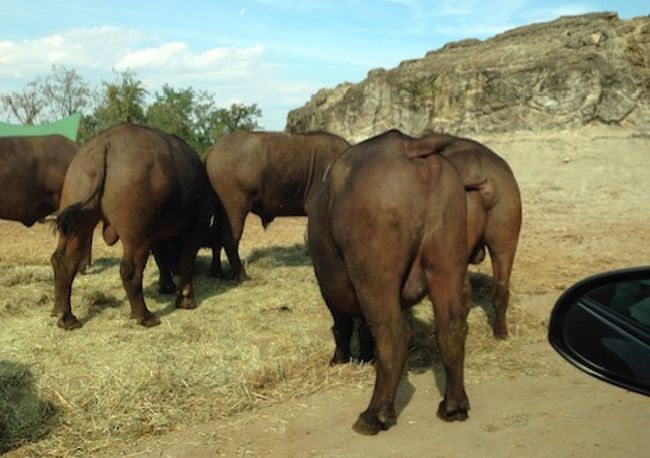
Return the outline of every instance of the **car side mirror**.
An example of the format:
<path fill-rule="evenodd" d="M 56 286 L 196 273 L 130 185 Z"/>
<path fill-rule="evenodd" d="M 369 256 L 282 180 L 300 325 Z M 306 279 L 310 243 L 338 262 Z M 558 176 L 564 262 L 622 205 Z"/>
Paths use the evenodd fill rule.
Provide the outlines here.
<path fill-rule="evenodd" d="M 585 279 L 568 288 L 559 298 L 552 311 L 549 326 L 549 343 L 569 362 L 585 372 L 607 382 L 650 396 L 650 266 L 614 271 L 596 275 Z"/>

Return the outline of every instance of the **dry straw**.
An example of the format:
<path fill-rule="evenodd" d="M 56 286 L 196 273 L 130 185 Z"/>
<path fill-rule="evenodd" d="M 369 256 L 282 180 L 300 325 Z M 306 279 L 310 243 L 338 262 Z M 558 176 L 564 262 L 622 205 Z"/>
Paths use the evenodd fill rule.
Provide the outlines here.
<path fill-rule="evenodd" d="M 350 365 L 331 369 L 327 364 L 332 352 L 331 319 L 321 299 L 307 253 L 301 243 L 305 220 L 289 220 L 275 224 L 268 233 L 261 233 L 254 221 L 244 240 L 243 251 L 253 280 L 242 285 L 210 279 L 204 275 L 209 266 L 208 251 L 201 253 L 197 269 L 196 289 L 200 306 L 193 311 L 174 310 L 172 298 L 157 294 L 157 273 L 152 261 L 145 272 L 144 287 L 149 307 L 162 318 L 162 325 L 147 330 L 130 321 L 127 301 L 118 275 L 119 249 L 109 249 L 96 242 L 95 261 L 90 273 L 78 277 L 73 288 L 73 310 L 85 327 L 72 333 L 60 330 L 49 316 L 53 295 L 52 273 L 48 261 L 54 243 L 45 228 L 33 237 L 41 237 L 42 248 L 33 253 L 29 264 L 22 264 L 20 246 L 0 259 L 0 315 L 4 326 L 0 338 L 0 449 L 14 456 L 51 455 L 56 456 L 83 455 L 114 450 L 141 439 L 217 419 L 227 419 L 238 413 L 341 386 L 371 386 L 375 378 L 372 366 Z M 485 310 L 490 279 L 481 273 L 473 275 L 476 307 L 471 311 L 467 363 L 468 383 L 479 383 L 505 372 L 535 374 L 545 370 L 534 362 L 518 356 L 523 346 L 544 339 L 544 326 L 518 309 L 516 298 L 510 314 L 512 337 L 506 342 L 496 342 L 492 337 Z M 432 363 L 440 374 L 435 348 L 430 304 L 426 301 L 415 308 L 410 320 L 416 335 L 410 349 L 409 370 L 430 370 Z M 3 230 L 22 231 L 22 227 L 4 226 Z"/>

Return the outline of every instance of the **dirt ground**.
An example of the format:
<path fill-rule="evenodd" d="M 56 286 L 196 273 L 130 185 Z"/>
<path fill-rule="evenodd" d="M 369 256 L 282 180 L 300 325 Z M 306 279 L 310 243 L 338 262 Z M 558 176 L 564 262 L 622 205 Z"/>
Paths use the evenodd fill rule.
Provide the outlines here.
<path fill-rule="evenodd" d="M 267 456 L 290 457 L 313 456 L 339 457 L 390 456 L 642 456 L 650 447 L 650 438 L 646 433 L 650 415 L 650 399 L 591 378 L 564 361 L 545 341 L 527 347 L 526 356 L 548 365 L 548 376 L 506 376 L 484 384 L 466 380 L 472 408 L 467 422 L 447 424 L 437 419 L 435 412 L 440 396 L 431 371 L 421 374 L 408 373 L 398 391 L 398 425 L 371 438 L 355 434 L 349 427 L 370 400 L 371 389 L 352 386 L 239 416 L 231 421 L 204 425 L 153 440 L 126 454 L 134 456 Z M 581 278 L 601 271 L 650 263 L 650 203 L 646 185 L 650 171 L 650 138 L 608 129 L 589 129 L 579 132 L 555 132 L 478 138 L 503 156 L 511 166 L 520 185 L 524 204 L 524 223 L 513 275 L 513 302 L 546 323 L 552 306 L 562 290 Z"/>
<path fill-rule="evenodd" d="M 595 380 L 566 363 L 544 340 L 524 347 L 521 355 L 546 367 L 542 374 L 514 376 L 511 370 L 485 380 L 468 378 L 466 382 L 472 408 L 467 422 L 446 424 L 434 415 L 441 396 L 433 371 L 407 371 L 398 393 L 398 424 L 374 437 L 357 436 L 350 427 L 370 400 L 372 387 L 358 385 L 338 388 L 157 437 L 146 438 L 128 448 L 111 449 L 110 456 L 268 456 L 272 457 L 455 456 L 642 456 L 650 447 L 650 436 L 646 433 L 650 418 L 650 398 Z M 555 300 L 566 287 L 590 274 L 617 268 L 650 264 L 650 201 L 647 197 L 647 182 L 650 171 L 650 136 L 635 135 L 615 129 L 587 129 L 577 132 L 554 132 L 476 137 L 508 160 L 520 185 L 523 199 L 524 222 L 512 279 L 512 306 L 545 323 Z M 243 242 L 243 253 L 259 237 L 265 237 L 265 243 L 290 246 L 301 242 L 306 220 L 294 219 L 275 220 L 264 235 L 257 221 L 249 221 Z M 41 263 L 41 253 L 26 234 L 43 233 L 43 227 L 25 229 L 11 223 L 2 223 L 0 260 L 5 260 L 19 249 L 23 263 Z M 118 256 L 118 252 L 98 241 L 95 256 Z M 488 260 L 475 270 L 490 275 Z"/>

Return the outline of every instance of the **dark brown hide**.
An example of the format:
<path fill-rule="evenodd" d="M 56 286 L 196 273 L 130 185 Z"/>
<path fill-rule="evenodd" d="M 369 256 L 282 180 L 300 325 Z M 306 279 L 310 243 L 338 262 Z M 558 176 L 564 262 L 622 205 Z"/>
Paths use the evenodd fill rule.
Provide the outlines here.
<path fill-rule="evenodd" d="M 265 228 L 276 216 L 306 216 L 305 204 L 312 194 L 316 184 L 320 182 L 326 168 L 339 154 L 349 147 L 348 143 L 340 137 L 325 133 L 299 134 L 235 131 L 225 136 L 207 151 L 206 168 L 213 188 L 220 200 L 220 210 L 217 214 L 214 239 L 217 243 L 214 250 L 212 271 L 214 275 L 221 276 L 220 249 L 224 247 L 236 279 L 243 280 L 247 277 L 238 253 L 238 247 L 247 213 L 252 212 L 260 217 Z"/>
<path fill-rule="evenodd" d="M 477 263 L 483 259 L 486 246 L 489 252 L 492 264 L 493 278 L 492 295 L 495 314 L 493 325 L 494 336 L 498 338 L 506 338 L 508 334 L 506 314 L 509 302 L 509 284 L 522 221 L 522 208 L 520 192 L 514 176 L 508 164 L 500 157 L 484 145 L 468 139 L 454 138 L 453 142 L 442 150 L 442 154 L 455 166 L 466 188 L 468 211 L 468 240 L 470 252 L 470 262 Z M 437 139 L 450 137 L 441 135 L 433 135 L 428 138 Z"/>
<path fill-rule="evenodd" d="M 308 207 L 308 244 L 323 297 L 334 318 L 336 349 L 333 362 L 348 361 L 353 316 L 364 318 L 376 342 L 377 358 L 376 366 L 377 378 L 373 396 L 369 406 L 360 416 L 353 428 L 362 434 L 374 434 L 395 422 L 394 399 L 406 359 L 410 333 L 404 310 L 428 294 L 434 305 L 436 335 L 447 378 L 445 396 L 438 409 L 439 417 L 449 421 L 466 419 L 469 406 L 463 382 L 464 351 L 467 330 L 466 317 L 469 305 L 463 296 L 463 285 L 467 270 L 467 220 L 464 188 L 454 167 L 437 153 L 447 143 L 415 140 L 397 131 L 391 131 L 352 147 L 335 161 Z"/>
<path fill-rule="evenodd" d="M 183 249 L 180 265 L 180 281 L 176 306 L 183 308 L 192 308 L 196 306 L 193 295 L 192 272 L 197 251 L 205 238 L 212 207 L 212 197 L 204 167 L 196 153 L 182 140 L 153 129 L 125 124 L 107 130 L 84 145 L 70 164 L 65 180 L 61 200 L 62 210 L 57 219 L 59 234 L 58 246 L 52 257 L 56 287 L 53 315 L 57 316 L 59 327 L 72 330 L 82 325 L 71 312 L 70 293 L 80 256 L 80 247 L 90 237 L 95 226 L 101 220 L 105 221 L 104 235 L 107 241 L 121 240 L 123 247 L 120 275 L 130 303 L 133 317 L 142 325 L 153 326 L 160 322 L 146 307 L 142 291 L 142 274 L 150 252 L 158 241 L 181 235 Z"/>
<path fill-rule="evenodd" d="M 0 218 L 19 221 L 28 227 L 59 208 L 60 196 L 66 171 L 70 162 L 78 149 L 78 145 L 62 136 L 55 135 L 31 137 L 8 137 L 0 138 L 0 193 L 3 197 L 0 201 Z"/>
<path fill-rule="evenodd" d="M 0 137 L 0 214 L 0 218 L 18 221 L 29 227 L 37 221 L 59 209 L 61 191 L 67 169 L 79 146 L 65 137 L 58 135 L 47 135 L 45 136 L 13 137 Z M 91 238 L 86 247 L 80 267 L 82 271 L 90 264 Z"/>
<path fill-rule="evenodd" d="M 509 166 L 502 158 L 485 146 L 473 140 L 440 134 L 433 134 L 421 138 L 420 142 L 440 145 L 438 149 L 455 167 L 460 176 L 466 191 L 466 200 L 468 211 L 468 235 L 469 263 L 480 263 L 485 258 L 485 247 L 489 251 L 492 264 L 493 276 L 492 295 L 494 310 L 493 333 L 496 338 L 506 338 L 508 334 L 507 325 L 507 311 L 509 303 L 509 288 L 512 269 L 519 236 L 522 218 L 522 208 L 520 192 L 514 176 Z M 361 361 L 373 360 L 372 341 L 366 339 L 361 345 Z M 471 294 L 471 287 L 467 279 L 466 294 Z M 360 332 L 365 332 L 362 326 Z"/>

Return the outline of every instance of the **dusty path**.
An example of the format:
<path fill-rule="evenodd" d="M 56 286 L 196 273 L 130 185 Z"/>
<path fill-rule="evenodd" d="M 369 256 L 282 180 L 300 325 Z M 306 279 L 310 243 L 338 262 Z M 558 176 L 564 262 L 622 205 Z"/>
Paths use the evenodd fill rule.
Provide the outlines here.
<path fill-rule="evenodd" d="M 401 412 L 396 426 L 371 438 L 356 435 L 350 427 L 370 399 L 371 387 L 351 387 L 323 393 L 143 442 L 125 454 L 137 456 L 268 456 L 272 457 L 457 456 L 550 456 L 628 457 L 645 456 L 650 448 L 650 398 L 597 381 L 570 366 L 544 341 L 524 347 L 525 356 L 547 367 L 544 375 L 534 376 L 503 374 L 482 383 L 470 379 L 466 380 L 472 408 L 468 422 L 447 424 L 437 419 L 435 411 L 441 397 L 430 370 L 419 374 L 411 372 L 401 386 L 398 401 Z M 547 320 L 552 305 L 563 289 L 577 280 L 598 271 L 650 263 L 650 201 L 645 184 L 650 170 L 650 138 L 613 131 L 587 130 L 583 132 L 524 134 L 481 139 L 509 161 L 521 186 L 524 203 L 524 224 L 513 276 L 513 297 L 520 308 L 541 320 Z M 489 274 L 489 267 L 483 265 L 481 271 Z"/>
<path fill-rule="evenodd" d="M 145 457 L 184 456 L 202 457 L 219 456 L 308 457 L 479 456 L 508 457 L 530 456 L 541 457 L 575 456 L 604 457 L 643 457 L 650 448 L 650 436 L 646 433 L 650 421 L 650 398 L 603 383 L 584 374 L 568 364 L 544 342 L 526 347 L 527 356 L 547 363 L 550 375 L 543 377 L 522 376 L 495 379 L 484 384 L 467 383 L 472 408 L 469 420 L 462 423 L 444 423 L 435 416 L 435 409 L 440 399 L 431 371 L 420 374 L 410 373 L 402 382 L 398 396 L 398 408 L 401 412 L 396 426 L 373 437 L 360 436 L 351 430 L 351 424 L 366 406 L 371 394 L 371 388 L 360 389 L 355 387 L 317 395 L 237 417 L 226 423 L 216 422 L 166 436 L 140 446 L 128 455 Z"/>

